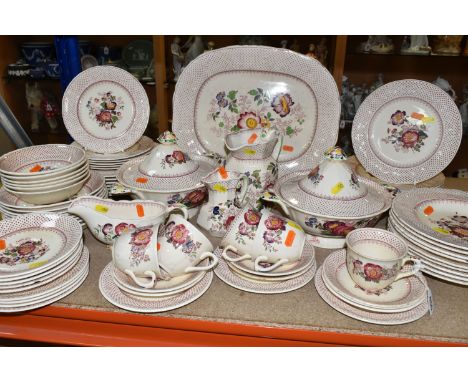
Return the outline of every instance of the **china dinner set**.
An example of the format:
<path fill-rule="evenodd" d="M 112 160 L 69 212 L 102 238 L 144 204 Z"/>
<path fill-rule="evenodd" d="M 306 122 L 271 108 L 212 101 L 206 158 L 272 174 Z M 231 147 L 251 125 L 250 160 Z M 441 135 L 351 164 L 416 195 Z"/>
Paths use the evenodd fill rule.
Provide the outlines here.
<path fill-rule="evenodd" d="M 69 216 L 47 213 L 41 214 L 28 214 L 0 221 L 0 312 L 10 313 L 35 309 L 52 303 L 71 293 L 83 283 L 87 276 L 89 268 L 89 253 L 87 248 L 83 245 L 82 228 L 76 220 Z"/>
<path fill-rule="evenodd" d="M 180 75 L 174 94 L 173 132 L 163 132 L 156 143 L 144 136 L 149 114 L 149 103 L 143 87 L 132 75 L 118 68 L 101 66 L 85 70 L 72 81 L 65 92 L 62 103 L 65 126 L 75 140 L 72 145 L 61 145 L 78 156 L 63 163 L 69 167 L 82 160 L 103 176 L 113 195 L 127 194 L 136 200 L 114 202 L 101 193 L 102 185 L 71 202 L 62 200 L 50 205 L 84 220 L 97 240 L 112 246 L 112 260 L 101 273 L 98 287 L 105 298 L 117 307 L 136 312 L 162 312 L 185 305 L 202 296 L 211 284 L 214 273 L 229 286 L 252 293 L 269 294 L 289 292 L 307 285 L 314 277 L 318 294 L 333 308 L 355 319 L 382 324 L 399 324 L 414 321 L 432 309 L 430 291 L 420 271 L 463 283 L 468 262 L 466 242 L 466 193 L 446 190 L 429 209 L 433 189 L 405 187 L 435 179 L 440 183 L 440 173 L 454 157 L 461 140 L 461 120 L 457 108 L 448 95 L 427 82 L 412 80 L 398 81 L 382 86 L 365 99 L 354 120 L 352 134 L 354 149 L 364 171 L 357 175 L 343 150 L 336 146 L 340 113 L 339 94 L 332 76 L 318 61 L 284 49 L 250 46 L 236 46 L 210 51 L 193 60 Z M 50 160 L 38 163 L 24 158 L 18 167 L 32 178 L 62 170 L 47 169 Z M 398 209 L 412 192 L 427 190 L 425 209 L 403 207 L 405 214 Z M 34 208 L 3 197 L 0 191 L 0 206 L 11 216 Z M 314 247 L 337 249 L 317 271 Z M 390 208 L 389 230 L 402 234 L 414 232 L 403 239 L 389 231 L 372 229 Z M 216 249 L 196 225 L 222 240 Z M 404 191 L 395 198 L 382 183 L 396 185 Z M 407 215 L 413 211 L 418 221 L 415 229 Z M 11 171 L 0 163 L 2 177 Z M 39 171 L 31 176 L 27 165 Z"/>

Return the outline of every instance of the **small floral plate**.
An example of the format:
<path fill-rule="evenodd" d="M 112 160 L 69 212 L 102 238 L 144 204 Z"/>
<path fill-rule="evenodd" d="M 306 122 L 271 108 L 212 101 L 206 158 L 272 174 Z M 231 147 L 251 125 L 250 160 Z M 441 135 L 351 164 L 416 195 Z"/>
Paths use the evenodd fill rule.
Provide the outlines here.
<path fill-rule="evenodd" d="M 367 97 L 359 108 L 353 121 L 352 140 L 355 153 L 360 162 L 367 171 L 379 179 L 395 184 L 415 184 L 430 179 L 442 171 L 453 159 L 459 147 L 462 136 L 462 123 L 460 114 L 456 105 L 448 94 L 437 86 L 427 82 L 418 80 L 403 80 L 392 82 L 378 88 Z"/>
<path fill-rule="evenodd" d="M 125 150 L 135 144 L 142 136 L 147 127 L 149 116 L 149 102 L 145 89 L 134 76 L 122 69 L 110 66 L 96 66 L 83 71 L 72 80 L 65 91 L 62 101 L 62 109 L 64 124 L 71 136 L 82 146 L 87 150 L 91 150 L 97 153 L 114 153 Z"/>
<path fill-rule="evenodd" d="M 343 314 L 357 320 L 375 324 L 386 325 L 396 325 L 403 324 L 415 321 L 421 318 L 429 312 L 429 303 L 427 299 L 424 299 L 422 303 L 407 311 L 394 313 L 387 313 L 373 312 L 355 307 L 347 303 L 334 295 L 327 287 L 323 281 L 322 274 L 322 267 L 320 267 L 315 278 L 315 286 L 318 293 L 323 300 L 334 309 Z"/>
<path fill-rule="evenodd" d="M 359 308 L 379 312 L 391 312 L 395 313 L 409 310 L 420 304 L 427 297 L 426 282 L 422 275 L 413 276 L 401 279 L 393 283 L 388 287 L 378 293 L 368 293 L 356 285 L 349 275 L 346 264 L 346 250 L 340 250 L 332 253 L 327 257 L 323 264 L 322 271 L 322 277 L 325 284 L 334 295 L 348 303 Z"/>
<path fill-rule="evenodd" d="M 324 151 L 336 143 L 338 135 L 340 111 L 339 95 L 336 83 L 328 70 L 318 61 L 289 50 L 263 46 L 232 46 L 207 52 L 191 62 L 180 75 L 174 94 L 173 129 L 179 139 L 180 146 L 192 154 L 201 154 L 209 152 L 225 156 L 224 138 L 228 133 L 246 129 L 276 127 L 284 138 L 282 143 L 277 144 L 272 157 L 278 157 L 280 175 L 287 171 L 317 164 Z"/>

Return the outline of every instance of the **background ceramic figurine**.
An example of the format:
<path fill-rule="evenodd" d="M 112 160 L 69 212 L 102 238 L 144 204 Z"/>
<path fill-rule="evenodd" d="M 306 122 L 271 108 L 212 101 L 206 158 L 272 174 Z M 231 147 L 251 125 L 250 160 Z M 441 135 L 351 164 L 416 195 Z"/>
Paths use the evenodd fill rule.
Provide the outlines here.
<path fill-rule="evenodd" d="M 173 41 L 171 45 L 171 52 L 173 59 L 173 64 L 174 80 L 177 81 L 183 69 L 183 65 L 185 58 L 185 57 L 180 46 L 180 41 L 181 41 L 180 37 L 176 36 Z"/>
<path fill-rule="evenodd" d="M 464 103 L 459 108 L 462 119 L 464 135 L 468 135 L 468 85 L 463 86 L 463 99 Z"/>
<path fill-rule="evenodd" d="M 453 100 L 454 101 L 456 101 L 457 97 L 455 92 L 449 82 L 440 76 L 438 76 L 436 80 L 432 82 L 435 86 L 436 85 L 445 91 Z"/>
<path fill-rule="evenodd" d="M 56 117 L 58 114 L 58 109 L 55 102 L 51 98 L 46 96 L 39 87 L 39 85 L 36 81 L 33 85 L 26 83 L 26 99 L 28 107 L 31 111 L 31 131 L 39 131 L 39 126 L 40 120 L 43 116 L 46 119 L 52 131 L 57 130 L 57 122 Z"/>
<path fill-rule="evenodd" d="M 322 63 L 322 65 L 326 66 L 327 62 L 328 53 L 327 42 L 327 38 L 325 37 L 323 37 L 317 47 L 316 52 L 317 59 Z"/>
<path fill-rule="evenodd" d="M 296 52 L 300 52 L 300 46 L 297 39 L 294 39 L 293 42 L 290 47 L 290 50 L 292 50 Z"/>
<path fill-rule="evenodd" d="M 309 49 L 307 53 L 306 54 L 308 57 L 316 59 L 317 58 L 315 44 L 311 43 L 309 46 Z"/>
<path fill-rule="evenodd" d="M 366 53 L 388 54 L 393 52 L 394 46 L 393 41 L 387 36 L 371 35 L 366 42 L 362 43 L 360 47 L 361 52 Z"/>
<path fill-rule="evenodd" d="M 281 48 L 286 49 L 287 49 L 288 41 L 289 40 L 282 40 L 281 43 Z"/>
<path fill-rule="evenodd" d="M 463 37 L 462 35 L 440 35 L 432 37 L 432 45 L 433 49 L 432 50 L 433 54 L 440 55 L 454 55 L 458 56 L 461 52 L 461 45 Z"/>
<path fill-rule="evenodd" d="M 187 49 L 185 56 L 184 62 L 184 66 L 186 66 L 194 59 L 204 52 L 204 44 L 202 39 L 201 36 L 191 36 L 184 45 L 182 48 Z"/>
<path fill-rule="evenodd" d="M 403 54 L 426 55 L 430 53 L 431 49 L 429 43 L 427 35 L 411 35 L 408 42 L 408 36 L 405 36 L 401 47 L 400 53 Z"/>
<path fill-rule="evenodd" d="M 210 51 L 215 49 L 215 42 L 213 41 L 209 41 L 207 44 L 207 49 L 204 51 Z"/>

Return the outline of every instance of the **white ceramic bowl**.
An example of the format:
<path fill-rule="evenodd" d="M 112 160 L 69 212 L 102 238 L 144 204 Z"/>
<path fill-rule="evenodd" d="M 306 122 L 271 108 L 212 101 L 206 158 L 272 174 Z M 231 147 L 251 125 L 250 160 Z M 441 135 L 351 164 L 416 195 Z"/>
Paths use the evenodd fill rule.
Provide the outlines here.
<path fill-rule="evenodd" d="M 89 171 L 87 171 L 75 178 L 70 179 L 62 181 L 57 181 L 39 185 L 31 185 L 21 186 L 11 185 L 7 183 L 4 184 L 5 189 L 10 192 L 12 191 L 27 192 L 35 192 L 52 191 L 55 189 L 64 188 L 79 183 L 83 180 L 88 180 L 90 176 Z"/>
<path fill-rule="evenodd" d="M 81 177 L 85 173 L 89 172 L 89 166 L 82 166 L 71 172 L 70 173 L 62 174 L 46 179 L 42 179 L 36 180 L 37 179 L 29 180 L 31 179 L 23 180 L 11 180 L 11 178 L 3 177 L 3 184 L 14 186 L 37 186 L 55 184 L 55 183 L 64 182 Z"/>

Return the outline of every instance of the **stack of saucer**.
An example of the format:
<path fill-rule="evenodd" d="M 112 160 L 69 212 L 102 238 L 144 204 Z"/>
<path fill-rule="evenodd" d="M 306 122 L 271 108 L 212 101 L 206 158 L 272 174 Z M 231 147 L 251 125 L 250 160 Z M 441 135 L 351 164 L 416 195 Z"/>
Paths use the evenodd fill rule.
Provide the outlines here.
<path fill-rule="evenodd" d="M 0 173 L 5 190 L 26 202 L 36 204 L 49 204 L 61 202 L 76 194 L 90 178 L 88 162 L 84 151 L 79 148 L 61 144 L 48 144 L 22 148 L 10 152 L 0 157 Z"/>
<path fill-rule="evenodd" d="M 90 168 L 100 173 L 104 178 L 109 190 L 117 181 L 116 176 L 116 172 L 121 165 L 132 159 L 145 155 L 153 148 L 155 143 L 150 137 L 142 136 L 138 142 L 124 151 L 113 153 L 100 153 L 89 150 L 85 150 L 89 163 Z M 70 145 L 84 149 L 84 148 L 75 141 Z"/>
<path fill-rule="evenodd" d="M 333 308 L 343 314 L 358 320 L 375 324 L 394 325 L 412 322 L 424 316 L 429 310 L 430 300 L 426 281 L 421 273 L 395 281 L 389 287 L 373 293 L 365 291 L 352 280 L 349 274 L 346 263 L 346 250 L 337 250 L 329 255 L 317 272 L 315 283 L 317 291 L 324 301 Z"/>
<path fill-rule="evenodd" d="M 222 256 L 223 249 L 218 247 L 214 254 L 220 258 L 219 264 L 215 270 L 216 275 L 227 284 L 237 289 L 249 292 L 263 294 L 272 294 L 283 293 L 299 289 L 311 281 L 315 274 L 316 268 L 316 264 L 314 247 L 306 240 L 302 254 L 299 260 L 294 262 L 284 264 L 268 272 L 256 271 L 253 260 L 244 260 L 237 262 L 226 262 Z M 229 257 L 233 258 L 241 256 L 232 251 L 228 251 Z M 271 266 L 271 264 L 265 263 L 259 263 L 263 266 Z"/>
<path fill-rule="evenodd" d="M 90 176 L 88 180 L 77 194 L 66 200 L 61 202 L 49 204 L 32 204 L 26 202 L 2 188 L 0 191 L 0 211 L 4 218 L 11 218 L 20 215 L 31 213 L 43 213 L 48 212 L 68 215 L 67 210 L 73 199 L 80 196 L 90 195 L 107 198 L 108 194 L 105 185 L 104 178 L 98 173 L 90 170 Z M 86 225 L 82 219 L 75 215 L 71 215 L 75 219 L 84 227 L 86 227 Z"/>
<path fill-rule="evenodd" d="M 405 240 L 410 255 L 421 260 L 424 265 L 423 272 L 440 279 L 462 285 L 468 285 L 468 193 L 459 190 L 422 188 L 401 193 L 394 200 L 388 221 L 389 230 L 401 236 Z"/>
<path fill-rule="evenodd" d="M 0 312 L 19 312 L 38 308 L 52 303 L 70 294 L 82 284 L 87 276 L 89 268 L 89 253 L 82 240 L 82 229 L 78 222 L 69 216 L 54 214 L 28 214 L 0 222 Z"/>

